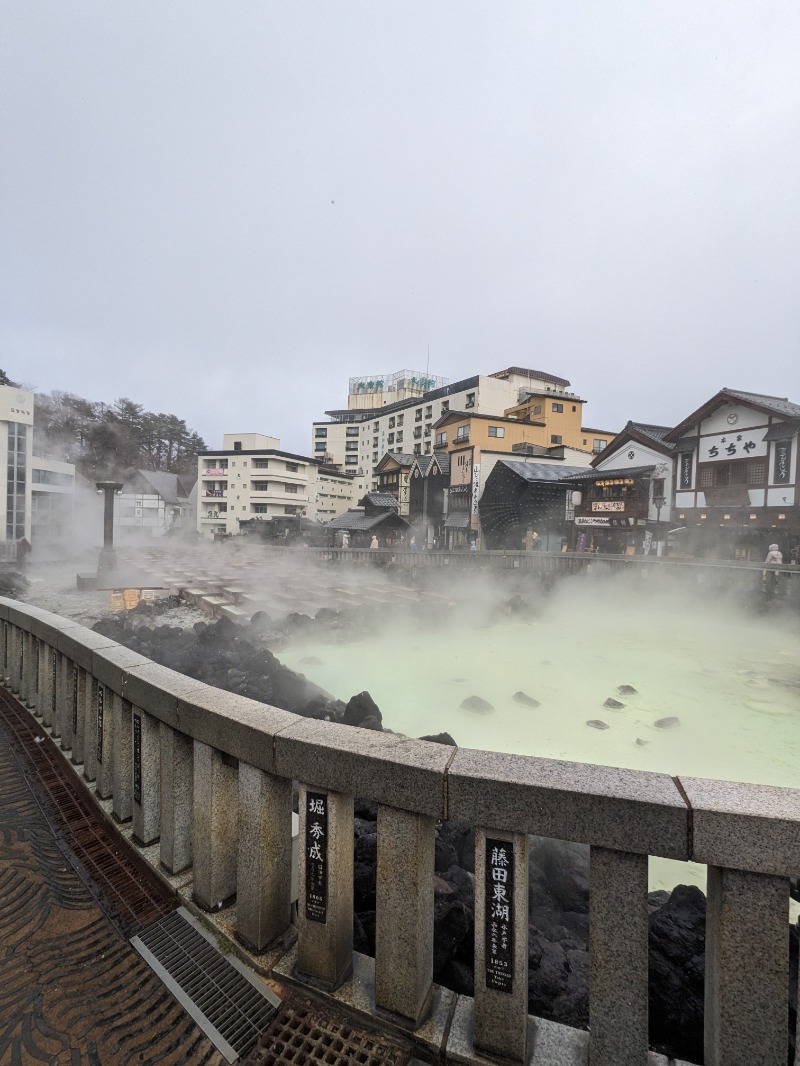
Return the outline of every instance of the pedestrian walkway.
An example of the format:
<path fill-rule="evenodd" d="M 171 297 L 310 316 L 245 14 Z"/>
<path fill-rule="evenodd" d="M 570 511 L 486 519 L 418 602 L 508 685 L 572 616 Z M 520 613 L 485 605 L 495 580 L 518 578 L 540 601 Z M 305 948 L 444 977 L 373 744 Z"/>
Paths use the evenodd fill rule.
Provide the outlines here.
<path fill-rule="evenodd" d="M 76 785 L 74 774 L 39 722 L 4 690 L 0 688 L 0 1066 L 222 1066 L 226 1059 L 128 942 L 177 908 L 179 901 L 99 812 L 90 796 Z M 328 1066 L 407 1066 L 412 1055 L 409 1044 L 358 1028 L 313 1000 L 287 992 L 269 1026 L 241 1062 L 243 1066 L 324 1063 Z"/>

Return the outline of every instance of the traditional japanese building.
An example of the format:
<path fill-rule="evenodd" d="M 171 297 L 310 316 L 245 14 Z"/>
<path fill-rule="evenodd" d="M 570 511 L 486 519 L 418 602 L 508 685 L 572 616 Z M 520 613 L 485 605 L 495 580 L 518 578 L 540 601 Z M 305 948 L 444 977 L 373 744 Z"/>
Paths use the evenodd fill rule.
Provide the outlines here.
<path fill-rule="evenodd" d="M 410 470 L 409 489 L 409 520 L 419 547 L 442 547 L 445 543 L 444 526 L 450 477 L 450 455 L 446 452 L 437 452 L 429 456 L 415 456 Z"/>
<path fill-rule="evenodd" d="M 800 516 L 798 484 L 798 436 L 800 432 L 800 405 L 780 397 L 724 388 L 672 429 L 665 439 L 675 447 L 675 480 L 673 522 L 682 528 L 679 547 L 682 554 L 763 561 L 770 543 L 778 543 L 787 563 L 793 547 L 800 543 Z"/>
<path fill-rule="evenodd" d="M 536 547 L 542 550 L 559 551 L 564 543 L 568 544 L 573 528 L 572 487 L 567 478 L 584 473 L 585 469 L 553 462 L 548 463 L 504 457 L 495 464 L 487 480 L 479 505 L 483 548 L 519 550 Z"/>

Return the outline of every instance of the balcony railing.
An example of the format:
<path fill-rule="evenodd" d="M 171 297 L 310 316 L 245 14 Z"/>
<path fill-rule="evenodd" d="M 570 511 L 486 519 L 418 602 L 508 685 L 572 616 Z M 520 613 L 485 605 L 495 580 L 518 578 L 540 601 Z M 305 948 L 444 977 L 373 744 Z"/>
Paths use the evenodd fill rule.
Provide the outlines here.
<path fill-rule="evenodd" d="M 453 819 L 475 827 L 475 995 L 451 1000 L 457 1024 L 441 1027 L 442 1046 L 427 1051 L 443 1062 L 451 1041 L 512 1062 L 528 1062 L 528 834 L 588 843 L 591 849 L 588 1059 L 593 1066 L 648 1066 L 648 855 L 707 863 L 705 1034 L 707 1064 L 786 1063 L 789 974 L 788 908 L 790 881 L 800 869 L 800 790 L 716 781 L 468 750 L 310 719 L 227 693 L 167 669 L 69 620 L 3 597 L 0 602 L 0 655 L 5 683 L 53 735 L 99 800 L 108 800 L 117 823 L 132 822 L 134 840 L 142 849 L 157 844 L 160 867 L 173 874 L 190 869 L 193 903 L 210 912 L 235 896 L 234 936 L 247 948 L 260 953 L 287 933 L 292 919 L 293 782 L 299 782 L 299 855 L 297 941 L 271 972 L 332 994 L 347 979 L 353 962 L 353 793 L 378 805 L 375 964 L 358 955 L 360 998 L 375 1015 L 398 1019 L 422 1041 L 430 1038 L 428 1010 L 432 994 L 435 836 L 437 819 Z M 574 1056 L 549 1049 L 547 1061 L 587 1061 Z"/>

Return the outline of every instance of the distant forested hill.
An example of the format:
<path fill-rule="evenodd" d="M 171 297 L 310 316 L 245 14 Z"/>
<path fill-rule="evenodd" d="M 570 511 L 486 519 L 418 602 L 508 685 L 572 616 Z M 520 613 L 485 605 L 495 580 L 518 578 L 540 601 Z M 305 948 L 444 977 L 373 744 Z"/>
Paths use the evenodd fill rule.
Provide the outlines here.
<path fill-rule="evenodd" d="M 176 415 L 150 412 L 130 399 L 120 398 L 112 404 L 89 401 L 70 393 L 56 391 L 49 393 L 35 393 L 34 450 L 73 462 L 79 472 L 90 480 L 125 477 L 133 469 L 166 471 L 194 478 L 198 453 L 207 450 L 204 440 Z M 0 384 L 14 384 L 4 371 L 0 370 Z"/>

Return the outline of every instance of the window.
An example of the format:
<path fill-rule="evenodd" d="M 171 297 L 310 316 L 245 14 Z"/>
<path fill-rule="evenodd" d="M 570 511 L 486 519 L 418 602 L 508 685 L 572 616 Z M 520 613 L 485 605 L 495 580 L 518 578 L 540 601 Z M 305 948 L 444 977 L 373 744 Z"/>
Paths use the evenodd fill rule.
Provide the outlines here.
<path fill-rule="evenodd" d="M 458 428 L 455 438 L 457 442 L 469 440 L 469 426 L 462 426 Z"/>
<path fill-rule="evenodd" d="M 536 415 L 541 414 L 542 410 L 542 406 L 543 405 L 539 404 L 533 407 L 533 414 Z"/>
<path fill-rule="evenodd" d="M 505 434 L 504 427 L 494 426 L 488 426 L 488 437 L 503 438 Z"/>
<path fill-rule="evenodd" d="M 291 472 L 295 473 L 299 471 L 299 464 L 290 462 L 286 462 L 285 467 L 287 472 Z"/>
<path fill-rule="evenodd" d="M 358 437 L 360 432 L 360 428 L 356 426 L 354 427 L 346 427 L 346 437 Z"/>
<path fill-rule="evenodd" d="M 388 436 L 388 443 L 389 445 L 393 445 L 395 440 L 395 434 L 393 433 L 389 433 Z"/>
<path fill-rule="evenodd" d="M 290 484 L 288 483 L 284 485 L 284 489 L 286 493 L 298 493 L 298 486 L 295 484 Z"/>
<path fill-rule="evenodd" d="M 665 478 L 657 478 L 652 480 L 652 497 L 654 501 L 658 498 L 664 498 L 665 494 Z"/>
<path fill-rule="evenodd" d="M 399 427 L 403 426 L 404 420 L 404 416 L 405 415 L 401 414 L 397 416 L 397 426 Z"/>
<path fill-rule="evenodd" d="M 415 411 L 415 422 L 421 422 L 422 418 L 422 409 L 420 408 Z"/>
<path fill-rule="evenodd" d="M 550 441 L 551 445 L 558 445 L 562 444 L 562 436 L 557 434 L 551 434 Z"/>
<path fill-rule="evenodd" d="M 243 467 L 247 467 L 248 466 L 248 462 L 246 459 L 242 464 Z"/>
<path fill-rule="evenodd" d="M 576 412 L 577 408 L 576 405 L 572 405 L 572 412 Z"/>
<path fill-rule="evenodd" d="M 358 455 L 347 455 L 345 458 L 345 465 L 356 465 L 358 462 Z"/>
<path fill-rule="evenodd" d="M 394 429 L 395 427 L 395 417 L 393 416 L 389 418 L 388 427 L 390 429 Z"/>
<path fill-rule="evenodd" d="M 703 464 L 698 468 L 698 487 L 702 488 L 741 485 L 759 486 L 767 483 L 767 467 L 765 459 L 753 459 Z"/>
<path fill-rule="evenodd" d="M 423 427 L 419 426 L 414 428 L 413 435 L 414 439 L 417 440 L 421 438 L 422 434 L 422 428 Z"/>
<path fill-rule="evenodd" d="M 241 441 L 234 441 L 233 444 L 233 450 L 236 451 L 240 451 L 242 450 L 242 446 Z"/>
<path fill-rule="evenodd" d="M 315 451 L 320 452 L 325 452 L 327 448 L 327 443 L 324 441 L 315 442 Z"/>
<path fill-rule="evenodd" d="M 373 436 L 372 444 L 373 448 L 377 448 L 379 440 L 379 439 L 376 435 L 374 438 Z"/>
<path fill-rule="evenodd" d="M 562 403 L 553 402 L 552 409 L 553 413 L 563 413 L 564 408 Z"/>
<path fill-rule="evenodd" d="M 284 506 L 284 514 L 289 515 L 296 515 L 299 510 L 297 506 L 292 505 L 290 506 Z"/>
<path fill-rule="evenodd" d="M 269 465 L 268 460 L 264 459 L 254 459 L 252 464 L 254 468 L 261 469 L 267 469 Z"/>
<path fill-rule="evenodd" d="M 430 405 L 425 408 L 425 418 L 428 419 L 432 417 L 432 406 Z"/>
<path fill-rule="evenodd" d="M 403 431 L 399 431 L 396 435 L 396 440 L 398 444 L 402 443 L 403 439 Z"/>
<path fill-rule="evenodd" d="M 263 514 L 268 513 L 269 504 L 264 503 L 253 503 L 252 506 L 252 512 L 258 514 Z"/>
<path fill-rule="evenodd" d="M 583 446 L 587 446 L 588 445 L 588 441 L 585 437 L 583 440 Z"/>
<path fill-rule="evenodd" d="M 315 428 L 315 437 L 319 438 L 327 436 L 327 428 Z"/>
<path fill-rule="evenodd" d="M 431 442 L 427 440 L 424 444 L 424 454 L 429 455 L 431 452 Z"/>
<path fill-rule="evenodd" d="M 607 445 L 607 441 L 600 439 L 594 439 L 592 449 L 594 453 L 599 453 L 605 449 Z"/>
<path fill-rule="evenodd" d="M 438 448 L 442 448 L 446 447 L 447 443 L 447 436 L 446 432 L 441 432 L 436 435 L 435 442 L 435 446 Z"/>
<path fill-rule="evenodd" d="M 441 408 L 442 415 L 443 414 L 449 412 L 449 401 L 442 401 Z"/>
<path fill-rule="evenodd" d="M 424 435 L 426 438 L 431 436 L 432 432 L 432 422 L 425 425 L 424 431 Z"/>
<path fill-rule="evenodd" d="M 346 441 L 345 446 L 345 450 L 348 452 L 354 451 L 358 451 L 359 445 L 358 441 Z"/>
<path fill-rule="evenodd" d="M 421 448 L 421 444 L 417 443 L 418 444 L 414 444 L 414 454 L 417 455 L 421 455 L 422 452 Z"/>
<path fill-rule="evenodd" d="M 475 407 L 475 393 L 473 392 L 467 394 L 465 404 L 465 408 L 469 409 Z"/>
<path fill-rule="evenodd" d="M 269 481 L 253 481 L 251 487 L 253 492 L 269 492 Z"/>
<path fill-rule="evenodd" d="M 372 462 L 375 463 L 378 461 L 378 452 L 373 452 L 372 455 Z"/>

